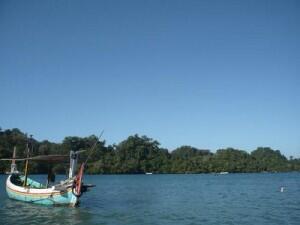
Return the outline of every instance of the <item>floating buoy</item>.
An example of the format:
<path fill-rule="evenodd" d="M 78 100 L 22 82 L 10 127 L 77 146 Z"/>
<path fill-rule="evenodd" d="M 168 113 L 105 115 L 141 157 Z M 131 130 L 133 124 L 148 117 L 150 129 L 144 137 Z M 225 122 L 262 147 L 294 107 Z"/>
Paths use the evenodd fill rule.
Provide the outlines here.
<path fill-rule="evenodd" d="M 280 192 L 284 192 L 284 187 L 281 187 L 280 190 Z"/>

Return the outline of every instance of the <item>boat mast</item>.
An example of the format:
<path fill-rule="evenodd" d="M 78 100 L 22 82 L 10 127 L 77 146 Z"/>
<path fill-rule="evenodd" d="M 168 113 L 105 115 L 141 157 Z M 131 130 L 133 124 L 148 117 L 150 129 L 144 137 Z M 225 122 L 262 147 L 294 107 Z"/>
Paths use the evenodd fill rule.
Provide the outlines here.
<path fill-rule="evenodd" d="M 27 159 L 25 163 L 25 172 L 24 170 L 25 174 L 25 177 L 23 185 L 24 188 L 27 184 L 28 170 L 28 166 L 29 160 Z M 27 153 L 27 158 L 29 158 L 29 145 L 28 141 L 26 145 Z M 30 135 L 30 142 L 32 139 L 32 135 Z"/>

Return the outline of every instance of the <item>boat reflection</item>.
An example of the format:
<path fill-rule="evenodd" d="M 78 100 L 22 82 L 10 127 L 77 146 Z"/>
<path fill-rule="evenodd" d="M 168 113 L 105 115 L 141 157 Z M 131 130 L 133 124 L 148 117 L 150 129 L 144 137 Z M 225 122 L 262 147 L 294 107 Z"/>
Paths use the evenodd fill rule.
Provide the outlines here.
<path fill-rule="evenodd" d="M 2 212 L 0 213 L 3 217 L 7 219 L 8 224 L 20 224 L 21 220 L 23 224 L 62 224 L 66 225 L 71 224 L 77 225 L 78 224 L 91 224 L 88 222 L 92 221 L 93 216 L 87 209 L 81 208 L 68 207 L 56 206 L 45 206 L 27 203 L 10 199 L 6 199 L 3 203 L 5 206 L 5 210 L 1 210 Z"/>

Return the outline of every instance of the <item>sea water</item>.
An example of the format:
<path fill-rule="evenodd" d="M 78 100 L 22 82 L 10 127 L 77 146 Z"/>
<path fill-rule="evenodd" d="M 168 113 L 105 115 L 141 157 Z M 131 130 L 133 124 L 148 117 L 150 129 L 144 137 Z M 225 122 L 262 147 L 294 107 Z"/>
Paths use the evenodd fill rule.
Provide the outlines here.
<path fill-rule="evenodd" d="M 218 175 L 214 174 L 150 175 L 85 175 L 85 182 L 96 184 L 95 188 L 82 196 L 80 206 L 76 208 L 66 207 L 43 206 L 20 202 L 8 199 L 5 190 L 5 175 L 0 175 L 0 225 L 11 224 L 17 225 L 22 224 L 65 224 L 100 224 L 117 225 L 121 224 L 134 225 L 180 225 L 205 224 L 210 225 L 214 224 L 261 225 L 300 225 L 300 173 L 264 173 L 242 174 L 232 174 Z M 34 174 L 33 178 L 43 181 L 45 176 Z"/>

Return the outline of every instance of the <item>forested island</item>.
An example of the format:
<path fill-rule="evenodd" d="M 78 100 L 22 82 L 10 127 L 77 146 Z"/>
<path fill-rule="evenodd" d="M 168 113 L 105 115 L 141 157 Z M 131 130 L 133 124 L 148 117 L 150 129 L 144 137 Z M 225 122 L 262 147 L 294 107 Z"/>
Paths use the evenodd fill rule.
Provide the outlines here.
<path fill-rule="evenodd" d="M 242 150 L 232 148 L 220 149 L 214 153 L 209 150 L 200 149 L 189 146 L 182 146 L 172 151 L 160 147 L 159 142 L 145 136 L 134 135 L 115 145 L 106 145 L 105 141 L 101 141 L 94 135 L 86 137 L 81 137 L 73 136 L 65 137 L 62 143 L 55 143 L 45 140 L 41 142 L 29 137 L 18 129 L 12 129 L 0 130 L 0 158 L 11 158 L 14 146 L 17 148 L 17 158 L 25 157 L 25 151 L 26 145 L 29 141 L 32 148 L 31 155 L 68 154 L 71 149 L 75 151 L 91 148 L 94 143 L 98 142 L 96 149 L 93 154 L 87 168 L 86 172 L 92 174 L 139 174 L 148 172 L 155 173 L 218 173 L 224 171 L 232 173 L 247 172 L 277 172 L 300 171 L 300 159 L 295 159 L 292 157 L 287 158 L 278 150 L 274 150 L 268 147 L 259 147 L 250 153 Z M 31 173 L 47 173 L 50 165 L 43 163 L 36 163 L 32 162 L 29 168 Z M 54 164 L 52 169 L 57 173 L 65 173 L 69 164 Z M 5 173 L 9 168 L 10 162 L 1 161 L 0 164 L 0 173 Z M 86 151 L 80 156 L 83 161 L 87 155 Z M 20 170 L 24 167 L 20 162 L 19 168 Z"/>

